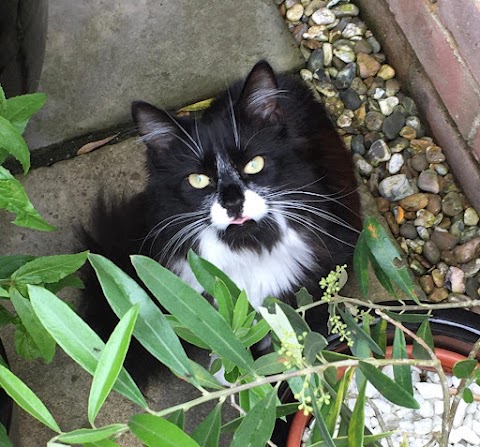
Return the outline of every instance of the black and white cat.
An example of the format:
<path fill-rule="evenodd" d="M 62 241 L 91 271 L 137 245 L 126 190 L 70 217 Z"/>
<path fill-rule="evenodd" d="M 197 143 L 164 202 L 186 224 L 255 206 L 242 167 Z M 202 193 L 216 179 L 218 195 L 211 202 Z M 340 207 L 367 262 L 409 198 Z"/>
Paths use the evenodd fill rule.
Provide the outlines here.
<path fill-rule="evenodd" d="M 177 117 L 144 102 L 134 102 L 132 106 L 133 117 L 147 149 L 149 181 L 145 191 L 131 200 L 108 209 L 100 200 L 90 241 L 91 250 L 107 256 L 130 274 L 132 269 L 128 257 L 132 252 L 152 256 L 197 289 L 201 290 L 185 259 L 190 248 L 223 270 L 241 289 L 245 289 L 253 307 L 257 309 L 268 295 L 290 302 L 295 291 L 304 286 L 319 297 L 318 280 L 336 266 L 349 261 L 361 226 L 353 163 L 320 103 L 316 101 L 308 87 L 292 76 L 275 74 L 267 61 L 256 64 L 245 80 L 237 83 L 216 99 L 200 117 Z M 87 293 L 86 318 L 102 336 L 107 337 L 115 322 L 105 301 Z"/>

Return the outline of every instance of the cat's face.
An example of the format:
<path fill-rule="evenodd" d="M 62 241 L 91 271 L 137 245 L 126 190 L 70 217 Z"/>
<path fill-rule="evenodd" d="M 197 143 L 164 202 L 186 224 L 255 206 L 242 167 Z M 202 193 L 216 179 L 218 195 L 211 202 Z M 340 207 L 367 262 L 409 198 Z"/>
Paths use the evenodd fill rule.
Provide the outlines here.
<path fill-rule="evenodd" d="M 324 208 L 326 221 L 331 220 L 328 209 L 333 205 L 326 198 L 330 192 L 319 177 L 318 166 L 309 162 L 305 152 L 309 145 L 309 137 L 290 117 L 292 110 L 281 104 L 288 100 L 289 91 L 279 88 L 275 74 L 267 63 L 258 63 L 241 86 L 235 86 L 202 114 L 201 118 L 175 117 L 146 103 L 138 102 L 133 104 L 133 116 L 149 152 L 150 183 L 149 190 L 154 201 L 152 238 L 161 233 L 162 239 L 167 241 L 159 258 L 171 257 L 173 253 L 193 247 L 204 234 L 213 234 L 233 250 L 271 250 L 289 228 L 295 228 L 309 240 L 329 231 L 317 221 Z"/>

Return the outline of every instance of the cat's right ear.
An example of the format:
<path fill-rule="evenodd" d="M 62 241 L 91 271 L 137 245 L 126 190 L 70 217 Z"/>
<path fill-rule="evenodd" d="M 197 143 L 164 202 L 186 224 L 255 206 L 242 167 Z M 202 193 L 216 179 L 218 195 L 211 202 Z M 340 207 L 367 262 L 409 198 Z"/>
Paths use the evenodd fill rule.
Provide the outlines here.
<path fill-rule="evenodd" d="M 148 103 L 141 101 L 133 101 L 131 107 L 132 117 L 141 137 L 145 144 L 157 147 L 165 147 L 174 139 L 175 127 L 168 113 Z"/>

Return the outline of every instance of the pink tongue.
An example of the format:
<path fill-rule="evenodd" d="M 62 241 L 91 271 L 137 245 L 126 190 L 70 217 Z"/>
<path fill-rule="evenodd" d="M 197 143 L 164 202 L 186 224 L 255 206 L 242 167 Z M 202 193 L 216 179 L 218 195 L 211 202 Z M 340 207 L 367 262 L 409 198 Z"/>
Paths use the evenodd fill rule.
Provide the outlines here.
<path fill-rule="evenodd" d="M 240 225 L 244 223 L 249 220 L 251 220 L 250 217 L 246 216 L 242 216 L 244 217 L 239 217 L 229 223 L 231 224 Z"/>

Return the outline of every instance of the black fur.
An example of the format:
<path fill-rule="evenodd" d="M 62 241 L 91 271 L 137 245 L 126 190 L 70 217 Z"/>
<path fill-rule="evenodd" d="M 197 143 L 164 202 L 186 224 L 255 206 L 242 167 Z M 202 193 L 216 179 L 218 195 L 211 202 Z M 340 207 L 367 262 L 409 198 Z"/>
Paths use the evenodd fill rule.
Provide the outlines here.
<path fill-rule="evenodd" d="M 110 207 L 101 199 L 95 213 L 93 230 L 87 241 L 91 251 L 105 255 L 134 277 L 128 256 L 134 252 L 150 255 L 169 268 L 185 257 L 190 248 L 197 249 L 198 243 L 193 236 L 185 238 L 182 243 L 169 245 L 181 229 L 196 219 L 175 221 L 175 216 L 197 211 L 207 198 L 214 195 L 232 218 L 240 217 L 246 188 L 269 188 L 274 191 L 291 190 L 288 198 L 323 212 L 324 218 L 306 209 L 292 211 L 297 216 L 288 223 L 304 235 L 315 252 L 316 264 L 313 271 L 304 272 L 302 279 L 280 298 L 290 302 L 294 291 L 304 285 L 318 297 L 318 280 L 336 266 L 349 261 L 360 229 L 359 201 L 351 156 L 344 148 L 322 105 L 315 100 L 310 90 L 298 78 L 275 74 L 267 62 L 259 62 L 245 81 L 238 82 L 217 98 L 201 117 L 174 117 L 164 111 L 142 102 L 132 103 L 132 114 L 147 147 L 149 183 L 145 191 L 132 199 Z M 271 250 L 282 236 L 279 226 L 272 218 L 258 221 L 251 220 L 241 225 L 231 225 L 217 234 L 232 250 Z M 87 321 L 106 339 L 117 321 L 104 300 L 95 279 L 89 279 L 84 310 Z M 127 368 L 142 382 L 154 369 L 145 351 L 134 345 L 127 359 Z M 245 174 L 242 167 L 259 154 L 265 159 L 265 168 L 256 175 Z M 193 173 L 201 173 L 210 177 L 210 184 L 202 189 L 193 189 L 186 179 Z M 314 230 L 310 223 L 323 228 L 326 234 Z M 218 157 L 228 161 L 227 166 L 219 166 Z M 201 217 L 209 218 L 207 210 Z M 335 215 L 336 223 L 328 217 Z"/>

